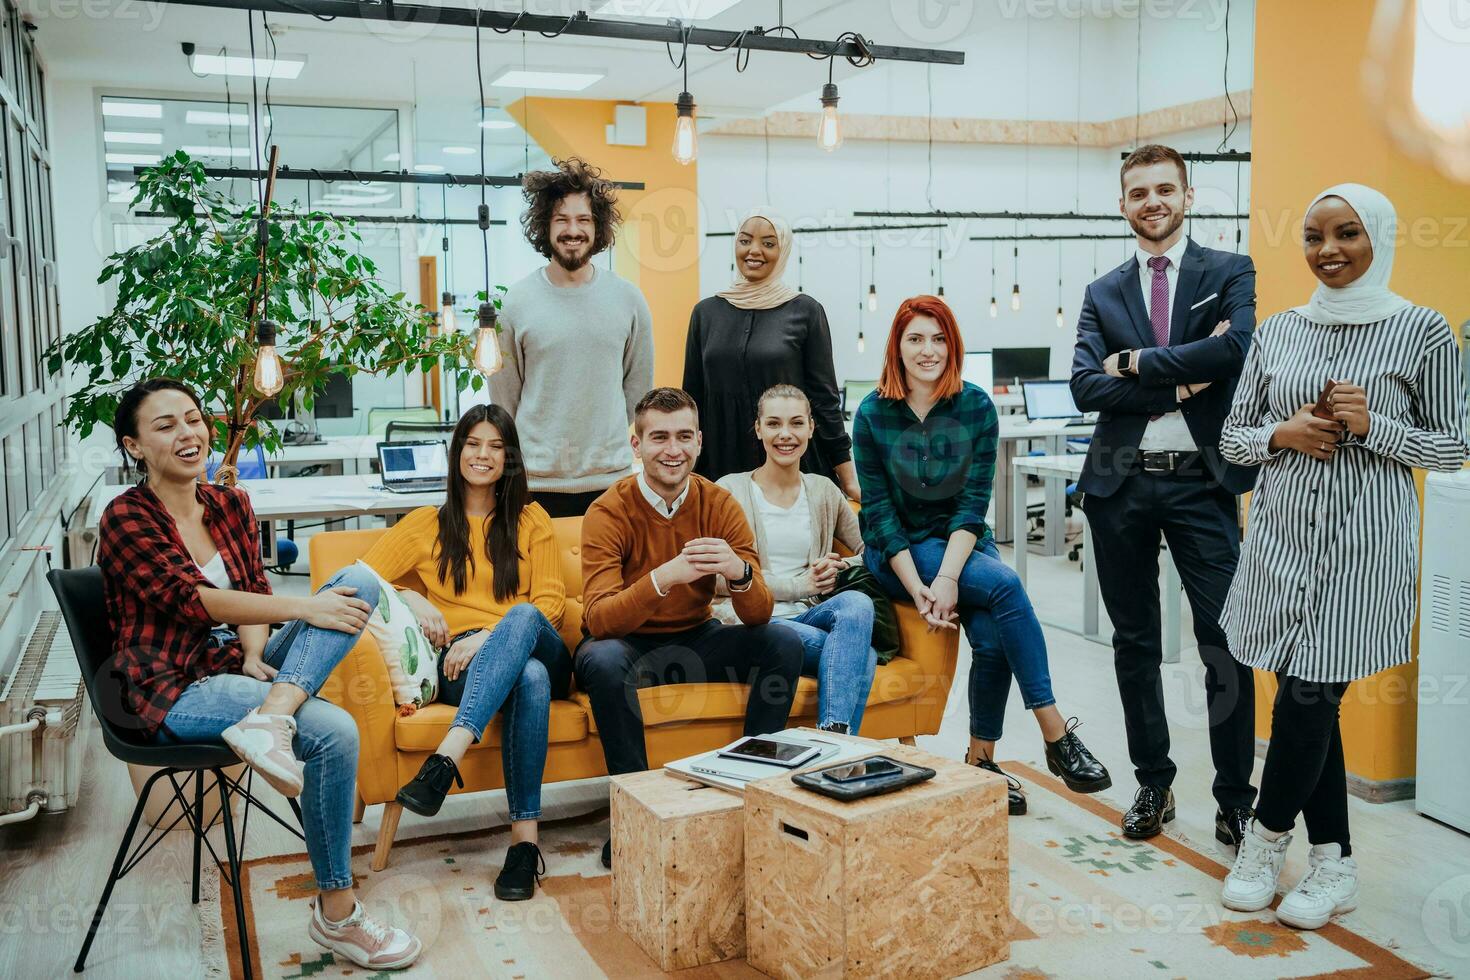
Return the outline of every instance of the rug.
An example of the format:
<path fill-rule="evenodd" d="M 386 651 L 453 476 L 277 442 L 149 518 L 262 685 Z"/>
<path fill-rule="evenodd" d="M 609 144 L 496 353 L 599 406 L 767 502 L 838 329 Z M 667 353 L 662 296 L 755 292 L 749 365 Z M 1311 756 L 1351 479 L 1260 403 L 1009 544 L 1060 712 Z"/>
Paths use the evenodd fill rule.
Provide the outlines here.
<path fill-rule="evenodd" d="M 1236 978 L 1347 977 L 1397 980 L 1431 975 L 1346 925 L 1335 922 L 1313 933 L 1278 925 L 1270 913 L 1243 914 L 1227 911 L 1218 903 L 1219 885 L 1229 868 L 1174 836 L 1131 842 L 1118 835 L 1120 812 L 1095 798 L 1073 794 L 1054 778 L 1021 763 L 1003 765 L 1029 784 L 1029 814 L 1010 820 L 1012 942 L 1010 959 L 973 975 L 1004 980 L 1055 978 L 1224 977 Z M 371 847 L 354 848 L 360 892 L 372 912 L 418 933 L 427 949 L 410 974 L 417 977 L 483 976 L 516 980 L 552 977 L 653 978 L 665 974 L 613 924 L 609 876 L 598 861 L 606 829 L 606 810 L 544 824 L 540 836 L 549 872 L 534 900 L 518 903 L 497 902 L 491 889 L 509 841 L 507 828 L 397 841 L 385 872 L 367 872 Z M 254 976 L 266 978 L 366 977 L 366 973 L 316 946 L 306 937 L 307 903 L 315 888 L 305 854 L 261 858 L 245 863 L 244 879 Z M 741 960 L 679 972 L 691 980 L 725 980 L 761 976 Z M 220 912 L 232 977 L 242 977 L 231 892 L 224 890 Z"/>

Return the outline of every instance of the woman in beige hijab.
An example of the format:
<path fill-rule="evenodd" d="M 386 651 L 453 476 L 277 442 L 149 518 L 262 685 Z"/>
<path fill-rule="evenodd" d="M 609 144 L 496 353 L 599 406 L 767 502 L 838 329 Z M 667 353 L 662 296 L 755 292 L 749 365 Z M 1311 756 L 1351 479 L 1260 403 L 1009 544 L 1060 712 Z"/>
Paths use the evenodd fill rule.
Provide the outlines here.
<path fill-rule="evenodd" d="M 781 278 L 792 251 L 793 239 L 789 223 L 771 208 L 763 206 L 750 212 L 738 228 L 734 243 L 736 277 L 728 288 L 698 303 L 692 311 L 686 347 L 683 386 L 699 404 L 703 447 L 695 470 L 713 481 L 731 473 L 749 472 L 764 463 L 764 451 L 750 424 L 761 393 L 778 384 L 792 385 L 802 390 L 810 402 L 815 431 L 801 468 L 830 477 L 852 500 L 859 497 L 849 438 L 844 427 L 833 362 L 831 336 L 824 308 L 814 298 L 788 286 Z"/>

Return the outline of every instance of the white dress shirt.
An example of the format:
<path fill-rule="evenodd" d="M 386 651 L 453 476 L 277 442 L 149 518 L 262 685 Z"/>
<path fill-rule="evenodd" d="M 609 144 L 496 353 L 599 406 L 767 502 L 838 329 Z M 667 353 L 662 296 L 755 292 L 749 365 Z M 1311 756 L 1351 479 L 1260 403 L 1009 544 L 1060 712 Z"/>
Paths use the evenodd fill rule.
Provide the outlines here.
<path fill-rule="evenodd" d="M 663 497 L 653 490 L 646 480 L 643 472 L 640 468 L 636 476 L 637 483 L 644 497 L 657 513 L 667 518 L 672 518 L 688 496 L 692 480 L 687 481 L 684 488 L 671 504 L 666 502 Z"/>
<path fill-rule="evenodd" d="M 1198 448 L 1181 411 L 1175 410 L 1149 422 L 1138 447 L 1142 451 L 1194 451 Z M 1171 314 L 1170 328 L 1173 329 L 1172 314 L 1180 264 L 1188 245 L 1188 236 L 1182 236 L 1164 255 L 1170 260 L 1165 272 L 1168 285 L 1168 301 Z M 1152 330 L 1152 285 L 1154 272 L 1147 263 L 1153 255 L 1139 248 L 1136 253 L 1140 269 L 1139 276 L 1144 307 Z M 1140 352 L 1140 357 L 1148 357 L 1148 347 Z"/>

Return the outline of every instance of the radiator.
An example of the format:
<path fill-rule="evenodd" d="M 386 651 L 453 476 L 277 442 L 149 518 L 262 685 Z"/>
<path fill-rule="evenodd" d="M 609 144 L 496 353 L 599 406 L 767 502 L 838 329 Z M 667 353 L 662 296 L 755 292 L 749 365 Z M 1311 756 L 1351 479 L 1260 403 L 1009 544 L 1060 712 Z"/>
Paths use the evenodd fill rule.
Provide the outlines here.
<path fill-rule="evenodd" d="M 57 812 L 73 807 L 79 792 L 87 742 L 93 720 L 71 639 L 58 611 L 42 611 L 0 699 L 0 812 L 0 825 L 30 818 L 40 811 Z"/>

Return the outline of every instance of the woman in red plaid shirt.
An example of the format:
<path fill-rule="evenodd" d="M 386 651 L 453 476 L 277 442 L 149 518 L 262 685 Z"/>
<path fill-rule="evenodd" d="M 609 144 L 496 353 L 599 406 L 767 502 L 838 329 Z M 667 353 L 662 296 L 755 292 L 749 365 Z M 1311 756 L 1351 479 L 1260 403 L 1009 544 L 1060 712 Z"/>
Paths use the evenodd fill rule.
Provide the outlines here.
<path fill-rule="evenodd" d="M 416 936 L 368 917 L 353 892 L 350 845 L 358 746 L 357 728 L 348 712 L 314 695 L 352 646 L 379 599 L 375 577 L 349 566 L 312 597 L 272 596 L 261 560 L 257 523 L 246 491 L 199 482 L 208 458 L 212 424 L 196 394 L 182 382 L 160 378 L 136 384 L 120 399 L 114 423 L 118 445 L 146 478 L 111 502 L 101 519 L 98 561 L 104 576 L 107 612 L 116 641 L 111 671 L 118 702 L 104 706 L 113 721 L 156 743 L 223 741 L 283 795 L 301 800 L 307 847 L 319 889 L 307 930 L 313 941 L 369 970 L 398 969 L 413 963 L 423 947 Z M 286 622 L 272 637 L 270 623 Z"/>

